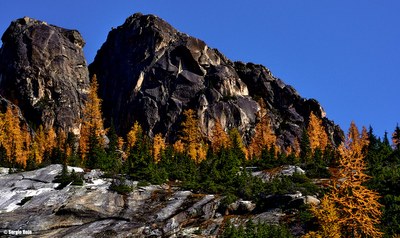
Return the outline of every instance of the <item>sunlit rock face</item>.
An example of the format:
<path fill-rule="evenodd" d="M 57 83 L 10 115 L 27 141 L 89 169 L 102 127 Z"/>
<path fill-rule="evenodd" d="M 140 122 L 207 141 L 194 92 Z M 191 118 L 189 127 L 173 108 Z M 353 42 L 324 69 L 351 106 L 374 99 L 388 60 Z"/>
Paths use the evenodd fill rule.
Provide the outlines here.
<path fill-rule="evenodd" d="M 204 136 L 209 136 L 216 121 L 220 121 L 225 131 L 237 127 L 246 143 L 252 137 L 260 108 L 259 101 L 263 99 L 279 144 L 283 148 L 294 143 L 301 135 L 308 122 L 310 111 L 322 119 L 326 130 L 333 143 L 338 144 L 342 138 L 342 131 L 331 121 L 326 118 L 324 110 L 316 100 L 302 98 L 293 88 L 274 76 L 266 67 L 250 63 L 232 62 L 217 50 L 209 47 L 201 40 L 180 32 L 163 20 L 153 15 L 134 14 L 127 19 L 124 24 L 112 30 L 90 67 L 90 74 L 96 74 L 99 82 L 99 95 L 103 101 L 103 114 L 108 127 L 112 120 L 118 132 L 123 136 L 137 120 L 151 137 L 160 132 L 170 141 L 175 140 L 181 128 L 184 110 L 193 108 L 199 120 L 199 124 Z M 89 86 L 89 73 L 82 49 L 85 43 L 79 32 L 50 25 L 44 22 L 26 17 L 13 22 L 2 37 L 3 45 L 0 51 L 0 95 L 11 104 L 20 108 L 22 116 L 29 125 L 61 128 L 78 134 L 82 110 Z"/>
<path fill-rule="evenodd" d="M 229 223 L 239 226 L 245 224 L 250 220 L 257 223 L 279 224 L 282 220 L 286 220 L 293 216 L 292 209 L 296 209 L 307 204 L 318 204 L 319 200 L 312 196 L 305 196 L 300 193 L 277 195 L 260 194 L 267 204 L 265 209 L 257 208 L 256 203 L 251 201 L 238 200 L 224 208 L 221 195 L 205 194 L 197 194 L 191 191 L 186 191 L 179 187 L 171 184 L 139 186 L 137 181 L 125 180 L 125 184 L 132 187 L 133 191 L 125 194 L 119 194 L 109 188 L 113 179 L 103 177 L 104 173 L 99 170 L 86 171 L 77 167 L 68 167 L 69 172 L 74 172 L 81 175 L 84 181 L 82 187 L 69 184 L 61 189 L 56 189 L 60 184 L 53 181 L 62 171 L 62 165 L 51 165 L 37 170 L 25 172 L 8 174 L 9 168 L 0 168 L 0 231 L 29 231 L 32 237 L 173 237 L 217 237 L 222 234 Z M 281 175 L 289 176 L 295 172 L 302 171 L 300 167 L 288 166 L 278 170 Z M 275 172 L 271 174 L 267 171 L 263 171 L 262 177 L 267 178 L 278 176 Z"/>
<path fill-rule="evenodd" d="M 216 213 L 222 198 L 216 195 L 196 194 L 189 191 L 181 191 L 179 187 L 159 186 L 151 185 L 138 188 L 137 183 L 127 180 L 126 184 L 133 187 L 133 192 L 122 195 L 110 190 L 111 179 L 101 178 L 102 172 L 97 170 L 85 173 L 81 168 L 68 167 L 68 171 L 83 174 L 84 180 L 84 186 L 68 185 L 60 190 L 56 189 L 59 184 L 53 182 L 54 178 L 62 172 L 62 165 L 52 165 L 35 171 L 12 174 L 7 174 L 8 169 L 0 168 L 0 230 L 14 231 L 21 230 L 30 231 L 34 237 L 113 237 L 117 236 L 122 237 L 171 237 L 182 234 L 193 234 L 201 228 L 205 236 L 218 234 L 218 228 L 224 221 L 222 215 Z"/>
<path fill-rule="evenodd" d="M 261 97 L 265 100 L 272 123 L 278 137 L 278 143 L 282 145 L 292 144 L 295 138 L 299 138 L 307 123 L 311 111 L 323 119 L 328 133 L 333 141 L 340 141 L 340 129 L 325 117 L 325 113 L 317 101 L 304 99 L 291 87 L 273 76 L 269 70 L 263 66 L 249 63 L 233 62 L 228 59 L 217 50 L 209 47 L 203 41 L 180 32 L 163 20 L 153 15 L 134 14 L 127 19 L 124 24 L 112 30 L 89 68 L 91 74 L 96 74 L 100 85 L 99 95 L 103 100 L 104 114 L 109 123 L 113 119 L 118 131 L 126 133 L 135 121 L 139 122 L 150 136 L 160 133 L 166 135 L 168 139 L 175 139 L 183 118 L 182 112 L 188 108 L 196 111 L 203 134 L 208 136 L 218 119 L 225 130 L 238 128 L 244 139 L 248 140 L 254 132 L 254 128 L 257 121 L 256 113 L 261 109 L 257 102 Z"/>
<path fill-rule="evenodd" d="M 0 94 L 20 108 L 24 116 L 29 123 L 36 126 L 42 124 L 47 128 L 52 126 L 76 133 L 79 131 L 79 120 L 82 108 L 89 86 L 89 77 L 87 65 L 83 52 L 84 40 L 78 31 L 65 29 L 26 17 L 13 21 L 2 37 L 3 44 L 0 53 Z"/>

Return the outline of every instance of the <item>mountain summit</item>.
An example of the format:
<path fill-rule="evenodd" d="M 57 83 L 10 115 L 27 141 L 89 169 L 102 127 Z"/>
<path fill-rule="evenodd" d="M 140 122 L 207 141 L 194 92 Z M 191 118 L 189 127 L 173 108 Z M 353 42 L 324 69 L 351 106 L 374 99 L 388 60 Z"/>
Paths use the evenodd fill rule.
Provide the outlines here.
<path fill-rule="evenodd" d="M 0 50 L 0 94 L 20 108 L 24 117 L 34 128 L 42 124 L 47 128 L 54 127 L 79 134 L 81 112 L 89 86 L 89 75 L 85 57 L 82 49 L 85 43 L 79 32 L 75 30 L 69 30 L 27 17 L 13 21 L 2 37 L 3 46 Z"/>
<path fill-rule="evenodd" d="M 325 117 L 325 112 L 316 100 L 302 98 L 294 88 L 277 78 L 264 66 L 251 63 L 233 62 L 228 59 L 216 49 L 209 48 L 204 41 L 180 32 L 159 17 L 137 13 L 127 18 L 124 24 L 112 30 L 96 56 L 94 61 L 88 68 L 83 53 L 84 40 L 78 31 L 65 29 L 26 17 L 13 21 L 2 37 L 3 45 L 0 51 L 0 92 L 2 105 L 14 104 L 20 108 L 22 115 L 33 128 L 43 125 L 47 128 L 54 127 L 79 134 L 82 110 L 89 87 L 89 75 L 96 74 L 99 82 L 99 95 L 103 101 L 103 114 L 108 126 L 112 120 L 119 134 L 125 135 L 137 120 L 150 137 L 160 132 L 171 142 L 177 138 L 184 117 L 183 112 L 188 109 L 194 110 L 198 118 L 203 135 L 209 136 L 216 122 L 219 121 L 225 131 L 236 127 L 248 143 L 258 120 L 257 115 L 261 108 L 259 102 L 263 101 L 262 105 L 267 112 L 281 148 L 292 145 L 296 138 L 300 138 L 312 112 L 322 119 L 326 131 L 332 142 L 337 145 L 341 140 L 343 133 L 339 127 Z"/>
<path fill-rule="evenodd" d="M 100 85 L 99 95 L 103 100 L 104 115 L 110 124 L 111 118 L 119 131 L 124 135 L 137 120 L 150 136 L 161 133 L 174 140 L 183 118 L 182 112 L 187 109 L 193 109 L 197 114 L 203 134 L 209 135 L 216 121 L 220 121 L 225 130 L 237 128 L 247 141 L 252 136 L 257 119 L 256 114 L 260 109 L 259 100 L 263 99 L 272 124 L 278 139 L 278 143 L 282 145 L 292 144 L 296 138 L 300 138 L 303 130 L 306 126 L 311 112 L 321 118 L 331 141 L 336 143 L 341 140 L 342 133 L 339 127 L 325 117 L 325 112 L 316 100 L 302 98 L 295 89 L 274 76 L 266 67 L 250 63 L 232 62 L 217 50 L 211 48 L 203 41 L 178 31 L 169 24 L 157 16 L 137 13 L 127 18 L 124 24 L 112 30 L 89 68 L 92 75 L 96 74 Z"/>

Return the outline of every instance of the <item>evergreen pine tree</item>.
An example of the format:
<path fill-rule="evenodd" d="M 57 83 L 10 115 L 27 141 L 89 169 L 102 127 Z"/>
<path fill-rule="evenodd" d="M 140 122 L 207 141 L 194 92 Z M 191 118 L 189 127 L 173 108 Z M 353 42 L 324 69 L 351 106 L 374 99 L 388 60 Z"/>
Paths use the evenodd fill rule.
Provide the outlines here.
<path fill-rule="evenodd" d="M 310 156 L 311 156 L 311 152 L 310 141 L 308 134 L 306 130 L 303 130 L 300 142 L 300 158 L 304 161 L 308 161 Z"/>
<path fill-rule="evenodd" d="M 390 143 L 388 137 L 388 133 L 389 132 L 385 131 L 383 141 L 382 141 L 384 146 L 390 147 Z"/>
<path fill-rule="evenodd" d="M 395 130 L 392 135 L 392 141 L 394 149 L 399 150 L 400 150 L 400 128 L 398 124 L 397 123 Z"/>
<path fill-rule="evenodd" d="M 107 136 L 109 140 L 108 147 L 106 148 L 107 158 L 107 164 L 109 164 L 109 168 L 115 173 L 117 173 L 120 169 L 121 165 L 121 161 L 119 159 L 120 155 L 118 151 L 120 150 L 119 147 L 120 139 L 117 134 L 115 128 L 113 120 L 111 120 L 111 124 L 110 127 L 107 131 Z"/>

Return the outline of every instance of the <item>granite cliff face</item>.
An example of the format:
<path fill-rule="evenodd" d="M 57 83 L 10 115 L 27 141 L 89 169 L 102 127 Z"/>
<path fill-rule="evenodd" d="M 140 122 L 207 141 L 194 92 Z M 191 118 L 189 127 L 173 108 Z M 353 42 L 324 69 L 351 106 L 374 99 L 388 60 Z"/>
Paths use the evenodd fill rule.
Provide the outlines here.
<path fill-rule="evenodd" d="M 89 85 L 88 69 L 82 49 L 85 43 L 79 32 L 75 30 L 69 30 L 50 25 L 44 22 L 25 17 L 12 22 L 2 37 L 3 46 L 0 50 L 0 94 L 21 109 L 23 115 L 30 124 L 37 125 L 42 124 L 47 127 L 53 126 L 69 131 L 79 133 L 79 120 L 83 103 L 85 99 Z"/>
<path fill-rule="evenodd" d="M 334 123 L 325 118 L 325 113 L 317 101 L 304 99 L 290 86 L 275 78 L 265 66 L 230 61 L 216 49 L 209 48 L 203 41 L 179 32 L 166 22 L 156 16 L 136 14 L 128 18 L 125 23 L 110 32 L 106 41 L 98 52 L 94 61 L 89 67 L 91 74 L 96 74 L 100 85 L 99 95 L 103 100 L 103 112 L 109 123 L 112 118 L 119 132 L 126 133 L 135 121 L 139 121 L 150 136 L 160 132 L 173 140 L 183 118 L 182 113 L 185 109 L 194 109 L 199 117 L 201 129 L 206 136 L 211 131 L 217 119 L 225 129 L 238 128 L 247 140 L 252 134 L 257 121 L 256 114 L 260 109 L 257 99 L 264 99 L 280 144 L 292 144 L 295 137 L 299 138 L 307 122 L 311 111 L 323 119 L 328 133 L 335 142 L 340 141 L 342 131 Z"/>
<path fill-rule="evenodd" d="M 103 101 L 103 113 L 109 125 L 112 119 L 121 135 L 128 131 L 135 121 L 139 122 L 150 136 L 159 133 L 166 135 L 168 139 L 175 140 L 183 118 L 182 112 L 190 108 L 196 111 L 203 134 L 208 135 L 218 119 L 226 130 L 237 127 L 247 141 L 252 136 L 257 119 L 256 114 L 260 110 L 259 99 L 264 99 L 272 123 L 278 137 L 278 143 L 282 145 L 292 144 L 295 138 L 300 137 L 311 112 L 322 118 L 328 134 L 336 144 L 342 139 L 342 133 L 339 127 L 325 117 L 325 113 L 317 101 L 302 98 L 293 88 L 272 75 L 270 71 L 263 66 L 250 63 L 232 62 L 217 50 L 209 48 L 203 41 L 180 32 L 158 17 L 151 15 L 134 14 L 126 20 L 124 24 L 112 30 L 90 67 L 90 74 L 96 74 L 99 81 L 99 94 Z M 37 126 L 41 124 L 79 133 L 79 121 L 89 85 L 89 74 L 82 48 L 85 44 L 79 32 L 50 25 L 44 22 L 26 17 L 13 22 L 2 37 L 3 45 L 0 51 L 0 95 L 11 104 L 18 106 L 29 124 Z"/>

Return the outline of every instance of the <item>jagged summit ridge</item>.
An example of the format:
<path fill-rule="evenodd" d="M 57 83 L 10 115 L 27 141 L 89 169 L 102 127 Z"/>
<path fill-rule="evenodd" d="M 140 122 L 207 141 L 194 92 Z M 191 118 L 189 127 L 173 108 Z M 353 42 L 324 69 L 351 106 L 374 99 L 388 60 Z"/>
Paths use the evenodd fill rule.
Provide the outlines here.
<path fill-rule="evenodd" d="M 270 71 L 263 66 L 250 63 L 232 62 L 217 50 L 211 48 L 203 41 L 179 32 L 162 19 L 153 15 L 134 14 L 127 19 L 124 24 L 114 29 L 110 32 L 106 41 L 98 52 L 94 61 L 89 67 L 91 74 L 96 74 L 100 85 L 100 97 L 103 98 L 104 114 L 109 123 L 112 118 L 119 132 L 126 133 L 135 121 L 140 122 L 150 136 L 160 132 L 173 140 L 183 118 L 182 112 L 190 108 L 195 110 L 200 120 L 202 132 L 206 135 L 210 133 L 216 121 L 219 120 L 225 130 L 237 127 L 247 140 L 252 135 L 257 118 L 256 113 L 260 108 L 256 100 L 263 98 L 265 102 L 280 144 L 291 144 L 295 138 L 299 138 L 311 112 L 322 118 L 325 114 L 318 102 L 302 98 L 293 87 L 274 77 Z M 340 141 L 340 129 L 324 117 L 324 122 L 332 141 Z"/>
<path fill-rule="evenodd" d="M 137 14 L 128 17 L 124 23 L 111 31 L 88 70 L 82 48 L 85 42 L 79 32 L 58 27 L 27 17 L 15 20 L 2 37 L 3 45 L 0 51 L 0 94 L 11 103 L 19 107 L 29 125 L 62 128 L 78 135 L 82 108 L 86 98 L 89 85 L 89 70 L 91 75 L 97 74 L 99 82 L 99 94 L 103 101 L 103 112 L 107 126 L 113 120 L 118 132 L 123 136 L 137 120 L 151 137 L 160 132 L 171 141 L 176 140 L 183 117 L 183 110 L 194 109 L 200 121 L 201 129 L 204 135 L 209 136 L 216 121 L 220 121 L 225 131 L 236 127 L 246 141 L 253 135 L 260 106 L 257 101 L 263 99 L 265 103 L 280 145 L 291 145 L 299 137 L 307 124 L 310 111 L 322 118 L 330 139 L 337 143 L 341 140 L 342 133 L 339 127 L 325 117 L 325 112 L 316 100 L 302 98 L 294 88 L 273 76 L 269 69 L 261 65 L 239 62 L 232 62 L 217 50 L 209 47 L 204 41 L 180 32 L 158 16 Z"/>

